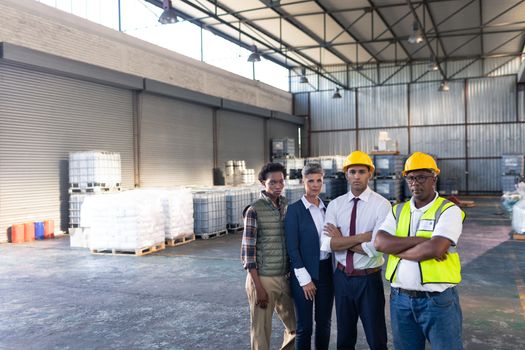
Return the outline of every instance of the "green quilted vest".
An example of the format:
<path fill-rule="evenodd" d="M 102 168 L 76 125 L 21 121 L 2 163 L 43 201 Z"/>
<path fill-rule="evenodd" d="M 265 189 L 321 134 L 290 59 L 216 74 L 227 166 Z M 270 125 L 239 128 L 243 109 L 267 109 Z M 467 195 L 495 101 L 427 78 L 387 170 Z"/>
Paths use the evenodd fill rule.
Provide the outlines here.
<path fill-rule="evenodd" d="M 289 259 L 286 250 L 286 246 L 283 221 L 287 206 L 287 202 L 286 198 L 281 196 L 279 200 L 283 209 L 281 214 L 278 208 L 274 207 L 271 201 L 266 195 L 262 194 L 260 199 L 254 202 L 252 205 L 256 212 L 257 216 L 257 230 L 256 259 L 259 275 L 264 276 L 281 276 L 289 273 Z"/>

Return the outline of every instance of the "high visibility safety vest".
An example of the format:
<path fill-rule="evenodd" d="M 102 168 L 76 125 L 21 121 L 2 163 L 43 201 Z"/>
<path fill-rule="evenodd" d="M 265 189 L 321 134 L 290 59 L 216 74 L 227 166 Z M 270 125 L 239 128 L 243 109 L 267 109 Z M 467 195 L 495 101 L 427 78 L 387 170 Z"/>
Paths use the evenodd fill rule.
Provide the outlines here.
<path fill-rule="evenodd" d="M 419 266 L 421 282 L 423 285 L 429 283 L 437 283 L 458 284 L 461 280 L 461 272 L 460 259 L 455 247 L 450 247 L 446 260 L 440 261 L 433 259 L 418 262 Z M 419 237 L 431 238 L 433 231 L 443 212 L 456 204 L 442 197 L 438 197 L 432 206 L 424 212 L 420 220 L 416 234 Z M 408 237 L 410 233 L 411 214 L 409 201 L 394 206 L 392 210 L 396 219 L 396 236 L 401 237 Z M 392 283 L 395 279 L 398 265 L 401 259 L 394 255 L 389 255 L 385 276 Z M 462 219 L 465 219 L 465 213 L 461 210 Z"/>

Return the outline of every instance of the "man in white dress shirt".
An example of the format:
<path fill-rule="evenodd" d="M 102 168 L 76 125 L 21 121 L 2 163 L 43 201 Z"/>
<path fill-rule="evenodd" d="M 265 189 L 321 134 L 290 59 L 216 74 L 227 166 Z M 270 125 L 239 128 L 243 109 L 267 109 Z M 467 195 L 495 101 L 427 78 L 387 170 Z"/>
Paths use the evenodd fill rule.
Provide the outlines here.
<path fill-rule="evenodd" d="M 377 250 L 390 254 L 385 275 L 391 283 L 390 311 L 395 350 L 424 350 L 427 339 L 434 349 L 444 349 L 449 350 L 462 349 L 461 331 L 462 327 L 462 315 L 457 291 L 455 287 L 461 280 L 459 255 L 456 250 L 456 245 L 461 234 L 464 215 L 461 209 L 435 192 L 435 186 L 440 170 L 432 157 L 417 151 L 407 159 L 403 173 L 412 193 L 412 200 L 395 206 L 379 230 L 375 244 Z"/>
<path fill-rule="evenodd" d="M 347 158 L 343 166 L 350 188 L 348 193 L 333 200 L 328 206 L 325 219 L 325 225 L 326 235 L 322 236 L 321 250 L 335 253 L 336 269 L 333 276 L 334 281 L 337 325 L 337 349 L 354 349 L 357 337 L 357 322 L 360 317 L 370 349 L 387 349 L 387 335 L 384 310 L 385 303 L 384 292 L 381 276 L 381 267 L 384 262 L 382 254 L 376 251 L 373 243 L 376 233 L 391 209 L 390 202 L 369 188 L 368 183 L 372 176 L 375 169 L 371 159 L 366 153 L 359 151 L 354 151 Z"/>

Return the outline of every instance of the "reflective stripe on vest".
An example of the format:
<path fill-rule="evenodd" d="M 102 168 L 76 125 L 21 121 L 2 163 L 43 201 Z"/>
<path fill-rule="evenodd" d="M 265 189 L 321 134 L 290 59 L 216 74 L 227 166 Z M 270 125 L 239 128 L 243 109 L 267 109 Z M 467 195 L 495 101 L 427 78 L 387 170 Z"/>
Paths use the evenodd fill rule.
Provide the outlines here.
<path fill-rule="evenodd" d="M 439 261 L 432 259 L 419 262 L 420 275 L 422 284 L 433 283 L 441 283 L 458 284 L 461 280 L 461 269 L 459 255 L 455 247 L 450 246 L 448 253 L 447 259 L 443 261 Z M 421 215 L 416 234 L 419 237 L 431 238 L 435 227 L 443 212 L 455 204 L 442 197 L 438 197 L 430 208 Z M 394 206 L 392 210 L 396 220 L 396 236 L 401 237 L 408 237 L 410 233 L 411 214 L 409 201 Z M 385 276 L 392 283 L 395 279 L 398 265 L 401 259 L 394 255 L 389 255 Z M 465 219 L 465 213 L 461 210 L 462 219 Z M 423 227 L 422 222 L 426 222 Z"/>

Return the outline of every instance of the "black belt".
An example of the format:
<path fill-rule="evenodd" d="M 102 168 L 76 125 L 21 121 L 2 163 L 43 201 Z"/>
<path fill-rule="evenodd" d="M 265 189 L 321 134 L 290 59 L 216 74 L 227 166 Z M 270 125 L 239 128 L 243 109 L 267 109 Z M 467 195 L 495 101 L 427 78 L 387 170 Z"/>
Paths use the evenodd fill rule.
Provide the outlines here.
<path fill-rule="evenodd" d="M 394 287 L 390 289 L 394 290 L 392 291 L 397 291 L 397 293 L 406 295 L 413 298 L 428 298 L 441 294 L 441 292 L 430 292 L 424 291 L 408 290 L 400 288 L 396 288 Z"/>

